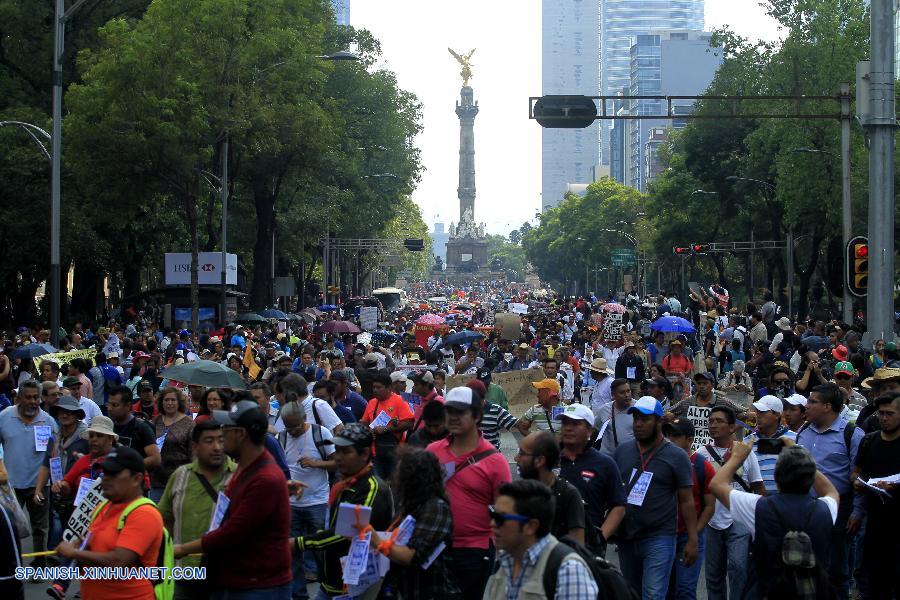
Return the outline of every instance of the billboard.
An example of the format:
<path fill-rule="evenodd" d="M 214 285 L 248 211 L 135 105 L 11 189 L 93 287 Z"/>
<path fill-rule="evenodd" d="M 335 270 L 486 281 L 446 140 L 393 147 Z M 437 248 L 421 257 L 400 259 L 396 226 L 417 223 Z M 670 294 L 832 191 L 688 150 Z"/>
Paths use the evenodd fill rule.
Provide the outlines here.
<path fill-rule="evenodd" d="M 165 253 L 165 285 L 191 285 L 191 253 Z M 221 252 L 199 252 L 198 257 L 198 279 L 199 285 L 221 285 Z M 237 255 L 228 253 L 226 257 L 226 285 L 237 285 Z"/>

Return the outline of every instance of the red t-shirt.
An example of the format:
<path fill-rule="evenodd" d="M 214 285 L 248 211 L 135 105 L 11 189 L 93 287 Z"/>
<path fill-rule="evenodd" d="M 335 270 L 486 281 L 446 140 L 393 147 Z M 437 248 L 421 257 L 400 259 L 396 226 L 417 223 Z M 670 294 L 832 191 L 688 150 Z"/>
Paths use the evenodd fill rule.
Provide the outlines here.
<path fill-rule="evenodd" d="M 695 452 L 690 457 L 692 469 L 693 489 L 693 496 L 696 514 L 698 517 L 703 508 L 703 495 L 709 493 L 709 485 L 712 479 L 715 475 L 715 470 L 709 460 L 705 460 L 704 465 L 704 471 L 705 475 L 704 488 L 701 492 L 695 466 L 695 461 L 702 458 Z M 679 509 L 677 524 L 677 533 L 686 533 L 686 527 L 682 516 Z"/>
<path fill-rule="evenodd" d="M 119 517 L 129 503 L 110 503 L 103 507 L 91 524 L 89 530 L 90 540 L 86 549 L 90 551 L 103 553 L 111 551 L 118 547 L 133 551 L 139 556 L 138 562 L 140 566 L 149 567 L 156 566 L 160 546 L 163 539 L 163 523 L 161 515 L 157 509 L 150 505 L 141 506 L 133 510 L 126 519 L 122 531 L 118 530 Z M 81 597 L 87 600 L 155 600 L 155 595 L 151 582 L 146 579 L 99 580 L 83 579 L 81 583 Z"/>
<path fill-rule="evenodd" d="M 424 408 L 427 404 L 433 401 L 444 403 L 444 398 L 433 389 L 432 392 L 426 396 L 422 398 L 420 403 L 414 412 L 414 417 L 420 428 L 424 427 L 424 421 L 421 420 L 421 416 Z"/>
<path fill-rule="evenodd" d="M 666 371 L 668 373 L 689 373 L 693 370 L 693 365 L 692 361 L 683 355 L 677 357 L 669 353 L 663 360 L 662 366 Z"/>
<path fill-rule="evenodd" d="M 462 469 L 470 457 L 495 448 L 482 437 L 477 447 L 470 453 L 458 457 L 449 450 L 450 438 L 434 442 L 426 448 L 437 457 L 445 472 L 445 483 L 453 517 L 453 548 L 476 548 L 487 549 L 493 536 L 491 525 L 486 506 L 493 504 L 501 485 L 512 480 L 508 462 L 502 453 L 496 453 Z M 447 480 L 447 473 L 452 470 L 455 474 Z"/>
<path fill-rule="evenodd" d="M 401 421 L 414 419 L 414 415 L 407 402 L 403 400 L 401 396 L 395 393 L 391 393 L 390 397 L 385 400 L 379 400 L 375 398 L 370 399 L 361 420 L 367 423 L 372 423 L 382 411 L 386 412 L 389 418 Z M 393 435 L 397 438 L 398 442 L 403 440 L 404 432 L 394 432 Z"/>
<path fill-rule="evenodd" d="M 92 458 L 89 453 L 79 458 L 72 466 L 63 478 L 69 486 L 73 497 L 76 493 L 80 484 L 80 480 L 83 478 L 95 479 L 103 474 L 103 470 L 100 464 L 104 459 L 106 455 L 96 458 Z"/>

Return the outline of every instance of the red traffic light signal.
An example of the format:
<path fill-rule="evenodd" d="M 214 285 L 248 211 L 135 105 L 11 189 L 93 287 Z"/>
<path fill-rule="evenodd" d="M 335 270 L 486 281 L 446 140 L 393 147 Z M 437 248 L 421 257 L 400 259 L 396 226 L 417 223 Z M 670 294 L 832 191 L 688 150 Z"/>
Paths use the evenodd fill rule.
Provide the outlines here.
<path fill-rule="evenodd" d="M 705 254 L 710 250 L 711 246 L 710 244 L 704 244 L 696 243 L 692 245 L 692 249 L 695 254 Z"/>
<path fill-rule="evenodd" d="M 691 247 L 683 247 L 677 246 L 672 248 L 675 255 L 687 255 L 692 254 L 693 251 Z"/>
<path fill-rule="evenodd" d="M 868 278 L 869 271 L 868 266 L 869 251 L 867 238 L 862 236 L 857 236 L 850 240 L 847 247 L 847 257 L 846 261 L 847 281 L 848 290 L 855 296 L 860 297 L 867 296 Z"/>

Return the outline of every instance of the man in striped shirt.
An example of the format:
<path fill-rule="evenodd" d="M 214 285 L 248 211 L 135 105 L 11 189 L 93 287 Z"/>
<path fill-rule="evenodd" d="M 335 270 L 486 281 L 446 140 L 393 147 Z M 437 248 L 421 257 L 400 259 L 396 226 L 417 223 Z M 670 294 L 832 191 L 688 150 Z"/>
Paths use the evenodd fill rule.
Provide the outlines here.
<path fill-rule="evenodd" d="M 504 408 L 496 404 L 487 401 L 484 405 L 484 409 L 482 418 L 478 425 L 484 439 L 491 443 L 495 448 L 500 449 L 500 435 L 499 431 L 501 427 L 510 431 L 516 426 L 518 420 Z M 465 384 L 484 400 L 486 392 L 486 388 L 484 383 L 478 379 L 474 379 Z"/>
<path fill-rule="evenodd" d="M 756 455 L 765 488 L 767 494 L 777 493 L 777 488 L 774 477 L 775 466 L 778 456 L 777 454 L 760 454 L 758 448 L 760 439 L 769 438 L 775 439 L 784 437 L 796 441 L 796 434 L 783 424 L 781 419 L 783 408 L 782 400 L 772 395 L 767 395 L 751 405 L 757 414 L 757 427 L 753 444 L 753 450 Z"/>

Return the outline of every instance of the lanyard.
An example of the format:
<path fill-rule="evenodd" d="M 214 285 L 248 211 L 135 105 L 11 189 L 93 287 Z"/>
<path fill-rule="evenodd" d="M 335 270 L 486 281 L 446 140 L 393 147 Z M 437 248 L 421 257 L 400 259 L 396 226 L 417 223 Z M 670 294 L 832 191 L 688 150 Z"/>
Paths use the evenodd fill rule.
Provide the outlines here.
<path fill-rule="evenodd" d="M 646 461 L 644 459 L 644 455 L 640 447 L 640 445 L 636 440 L 635 444 L 636 443 L 639 454 L 641 464 L 641 468 L 642 472 L 646 471 L 647 467 L 656 455 L 658 450 L 662 445 L 664 443 L 664 439 L 660 439 L 651 449 L 648 457 Z"/>

